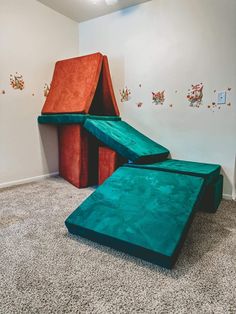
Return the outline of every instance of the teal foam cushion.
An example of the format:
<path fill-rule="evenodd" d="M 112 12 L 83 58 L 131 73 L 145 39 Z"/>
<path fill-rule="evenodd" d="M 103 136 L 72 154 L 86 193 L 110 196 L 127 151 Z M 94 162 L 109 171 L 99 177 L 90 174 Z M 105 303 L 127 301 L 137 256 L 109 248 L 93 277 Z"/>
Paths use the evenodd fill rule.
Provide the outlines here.
<path fill-rule="evenodd" d="M 110 177 L 71 214 L 67 219 L 65 223 L 70 232 L 141 258 L 164 267 L 170 268 L 174 265 L 197 205 L 201 193 L 204 180 L 202 178 L 179 174 L 147 169 L 121 167 Z"/>
<path fill-rule="evenodd" d="M 186 161 L 182 160 L 168 159 L 166 160 L 161 162 L 150 164 L 140 165 L 132 164 L 128 164 L 125 166 L 132 167 L 141 167 L 147 169 L 149 169 L 167 171 L 197 176 L 201 177 L 205 179 L 205 183 L 208 184 L 215 181 L 219 176 L 221 168 L 221 166 L 216 164 L 212 164 L 195 162 Z"/>
<path fill-rule="evenodd" d="M 85 121 L 88 115 L 84 114 L 45 114 L 38 117 L 38 123 L 43 124 L 83 124 Z"/>
<path fill-rule="evenodd" d="M 38 117 L 38 123 L 43 124 L 84 124 L 85 120 L 89 118 L 91 119 L 98 120 L 121 121 L 120 120 L 122 119 L 118 116 L 100 116 L 85 114 L 44 114 Z"/>
<path fill-rule="evenodd" d="M 212 182 L 205 187 L 203 196 L 201 202 L 199 206 L 199 209 L 206 212 L 215 213 L 217 210 L 219 206 L 222 199 L 223 191 L 223 176 L 221 175 L 219 175 L 217 179 Z"/>
<path fill-rule="evenodd" d="M 88 117 L 88 119 L 99 120 L 103 120 L 116 121 L 120 121 L 121 119 L 121 117 L 119 116 L 110 116 L 94 115 L 88 115 L 87 119 Z"/>
<path fill-rule="evenodd" d="M 116 121 L 94 120 L 90 118 L 85 121 L 84 127 L 99 140 L 117 152 L 122 156 L 130 160 L 141 163 L 146 162 L 152 162 L 165 159 L 168 156 L 169 152 L 166 148 L 156 143 L 144 135 L 139 132 L 128 124 L 122 121 Z"/>

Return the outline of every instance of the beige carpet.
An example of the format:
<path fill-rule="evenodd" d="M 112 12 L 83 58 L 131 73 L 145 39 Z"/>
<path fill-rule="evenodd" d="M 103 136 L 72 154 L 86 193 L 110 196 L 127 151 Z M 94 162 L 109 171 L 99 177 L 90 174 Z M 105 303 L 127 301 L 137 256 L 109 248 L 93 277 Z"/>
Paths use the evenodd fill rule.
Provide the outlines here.
<path fill-rule="evenodd" d="M 7 189 L 0 190 L 0 314 L 17 313 L 167 313 L 236 313 L 236 202 L 230 201 L 223 201 L 217 214 L 198 213 L 190 230 L 187 240 L 174 270 L 169 271 L 83 239 L 74 237 L 69 235 L 64 225 L 64 220 L 81 202 L 93 190 L 89 189 L 79 190 L 60 178 L 55 178 Z"/>

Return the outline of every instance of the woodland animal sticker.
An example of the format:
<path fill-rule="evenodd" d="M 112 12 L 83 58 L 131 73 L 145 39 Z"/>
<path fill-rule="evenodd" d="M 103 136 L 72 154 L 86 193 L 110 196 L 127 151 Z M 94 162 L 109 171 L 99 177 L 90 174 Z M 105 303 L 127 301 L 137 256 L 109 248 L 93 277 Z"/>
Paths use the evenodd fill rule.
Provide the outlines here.
<path fill-rule="evenodd" d="M 130 100 L 131 90 L 126 87 L 119 91 L 120 93 L 121 98 L 121 102 L 125 102 Z"/>
<path fill-rule="evenodd" d="M 157 105 L 163 105 L 165 100 L 165 92 L 164 90 L 162 91 L 152 92 L 152 99 L 154 104 Z"/>
<path fill-rule="evenodd" d="M 49 93 L 50 89 L 50 87 L 46 82 L 44 86 L 44 92 L 43 90 L 44 96 L 45 97 L 47 97 Z"/>
<path fill-rule="evenodd" d="M 14 90 L 15 89 L 23 90 L 24 88 L 25 83 L 24 82 L 23 76 L 17 72 L 16 71 L 15 75 L 10 74 L 10 84 Z"/>
<path fill-rule="evenodd" d="M 201 82 L 200 84 L 192 85 L 191 84 L 191 89 L 188 90 L 187 98 L 190 103 L 190 106 L 193 107 L 198 107 L 202 104 L 203 92 L 203 85 Z"/>

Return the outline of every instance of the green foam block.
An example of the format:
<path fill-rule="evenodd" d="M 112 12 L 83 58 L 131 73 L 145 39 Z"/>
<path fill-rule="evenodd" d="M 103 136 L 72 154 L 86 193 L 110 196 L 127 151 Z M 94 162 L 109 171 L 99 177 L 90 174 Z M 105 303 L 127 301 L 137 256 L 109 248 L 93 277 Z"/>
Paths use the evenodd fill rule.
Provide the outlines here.
<path fill-rule="evenodd" d="M 186 174 L 201 177 L 205 179 L 205 183 L 208 184 L 215 181 L 219 176 L 221 168 L 221 166 L 216 164 L 212 164 L 195 162 L 186 161 L 182 160 L 168 159 L 166 160 L 161 162 L 150 164 L 141 165 L 137 164 L 128 164 L 125 166 L 131 167 L 135 167 L 149 169 L 165 171 Z"/>
<path fill-rule="evenodd" d="M 221 175 L 219 175 L 217 179 L 212 182 L 205 187 L 202 199 L 199 207 L 201 207 L 199 209 L 206 212 L 215 213 L 217 210 L 219 206 L 222 199 L 223 191 L 223 176 Z"/>
<path fill-rule="evenodd" d="M 121 119 L 121 117 L 119 116 L 110 116 L 94 115 L 88 115 L 87 119 L 88 117 L 88 119 L 99 120 L 103 120 L 116 121 L 120 121 Z"/>
<path fill-rule="evenodd" d="M 85 120 L 89 118 L 95 120 L 104 120 L 115 121 L 119 121 L 122 119 L 118 116 L 100 116 L 85 114 L 44 114 L 38 117 L 38 123 L 43 124 L 54 124 L 58 125 L 69 124 L 84 124 Z"/>
<path fill-rule="evenodd" d="M 69 124 L 83 124 L 85 121 L 88 115 L 84 114 L 49 114 L 45 115 L 42 115 L 38 117 L 38 123 L 43 124 L 54 124 L 58 125 Z"/>
<path fill-rule="evenodd" d="M 72 213 L 67 219 L 65 223 L 70 232 L 141 258 L 164 267 L 170 268 L 174 265 L 184 240 L 189 227 L 198 202 L 200 198 L 204 179 L 197 177 L 154 170 L 125 167 L 121 167 L 109 178 Z"/>
<path fill-rule="evenodd" d="M 84 127 L 93 135 L 99 140 L 117 152 L 122 156 L 130 160 L 141 163 L 148 162 L 152 162 L 165 159 L 168 156 L 169 152 L 167 149 L 153 141 L 123 121 L 116 121 L 94 120 L 90 118 L 85 121 Z"/>

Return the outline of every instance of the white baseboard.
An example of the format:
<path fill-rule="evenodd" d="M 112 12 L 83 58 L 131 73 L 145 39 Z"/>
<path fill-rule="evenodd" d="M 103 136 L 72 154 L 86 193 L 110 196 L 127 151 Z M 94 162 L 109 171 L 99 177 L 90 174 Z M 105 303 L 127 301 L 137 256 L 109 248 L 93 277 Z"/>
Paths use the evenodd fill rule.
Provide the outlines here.
<path fill-rule="evenodd" d="M 223 194 L 223 199 L 228 200 L 233 200 L 233 196 L 229 194 Z"/>
<path fill-rule="evenodd" d="M 32 177 L 19 180 L 12 181 L 4 183 L 0 183 L 0 189 L 3 188 L 19 185 L 27 183 L 29 183 L 46 179 L 46 178 L 53 177 L 59 175 L 59 172 L 55 172 L 51 173 L 43 175 Z M 223 199 L 228 200 L 236 200 L 232 195 L 228 194 L 223 194 Z"/>
<path fill-rule="evenodd" d="M 3 188 L 19 185 L 27 183 L 29 183 L 37 181 L 43 180 L 50 177 L 56 176 L 60 173 L 56 172 L 52 172 L 54 173 L 51 173 L 43 175 L 27 178 L 26 178 L 19 180 L 12 181 L 4 183 L 0 183 L 0 189 Z"/>

